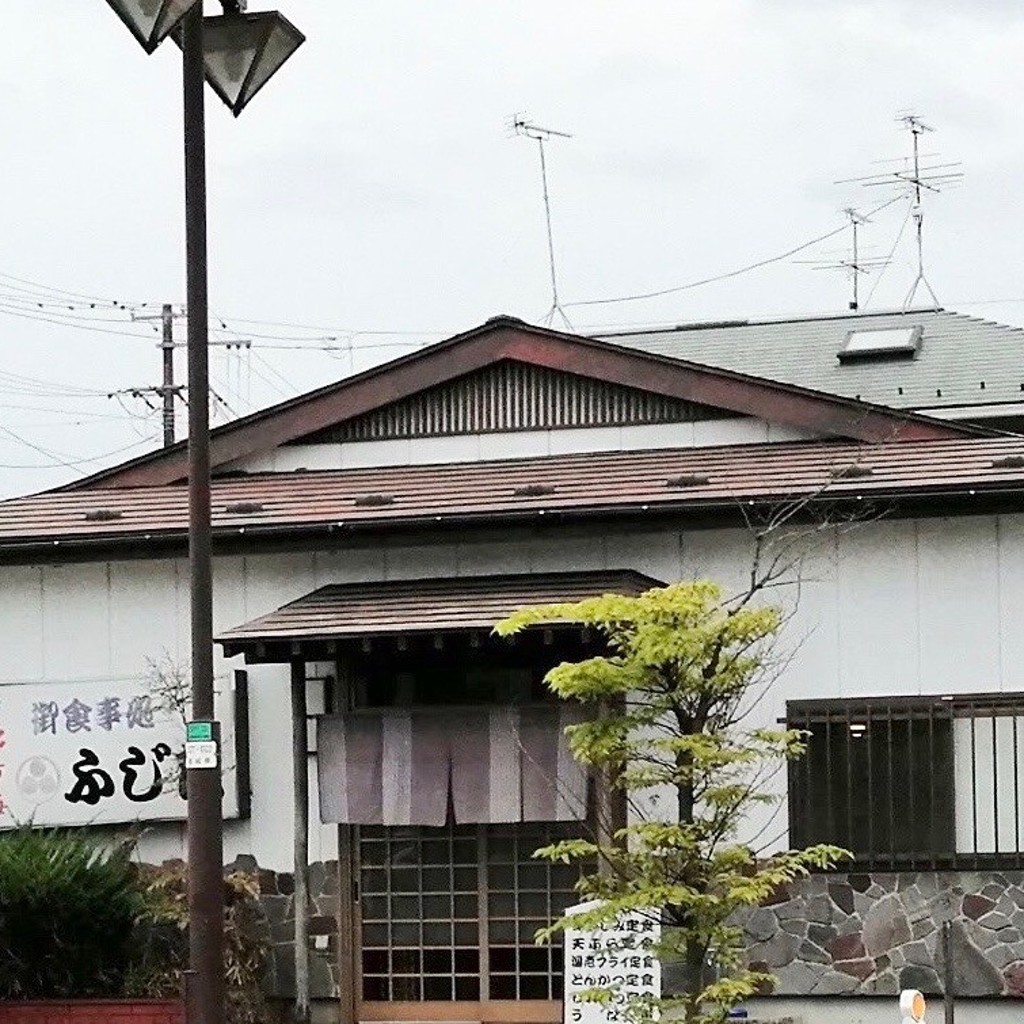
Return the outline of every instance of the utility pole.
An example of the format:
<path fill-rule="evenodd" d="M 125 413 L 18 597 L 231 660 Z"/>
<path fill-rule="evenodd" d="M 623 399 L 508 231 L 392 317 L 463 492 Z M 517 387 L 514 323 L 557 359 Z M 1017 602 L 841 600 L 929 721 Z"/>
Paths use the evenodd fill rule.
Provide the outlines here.
<path fill-rule="evenodd" d="M 174 339 L 173 335 L 174 319 L 173 307 L 169 304 L 164 304 L 162 310 L 162 344 L 163 373 L 162 390 L 163 412 L 163 447 L 173 446 L 175 442 L 175 403 L 174 366 Z"/>
<path fill-rule="evenodd" d="M 176 314 L 172 304 L 165 303 L 159 316 L 132 313 L 132 320 L 141 322 L 161 320 L 162 334 L 160 346 L 162 353 L 162 384 L 158 386 L 144 386 L 126 389 L 113 394 L 125 394 L 137 399 L 141 399 L 152 408 L 144 396 L 153 395 L 161 399 L 163 438 L 163 447 L 170 447 L 176 443 L 176 419 L 175 400 L 183 395 L 184 387 L 175 383 L 174 360 L 174 350 L 177 346 L 174 340 L 174 325 L 176 318 L 184 314 Z"/>

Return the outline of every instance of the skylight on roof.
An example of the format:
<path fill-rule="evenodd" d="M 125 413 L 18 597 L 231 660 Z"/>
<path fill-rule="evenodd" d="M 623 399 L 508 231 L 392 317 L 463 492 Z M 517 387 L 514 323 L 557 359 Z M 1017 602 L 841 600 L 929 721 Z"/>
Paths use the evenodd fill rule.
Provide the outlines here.
<path fill-rule="evenodd" d="M 921 324 L 916 326 L 870 330 L 855 330 L 848 333 L 843 346 L 838 353 L 838 357 L 841 362 L 893 358 L 914 358 L 919 350 L 923 330 Z"/>

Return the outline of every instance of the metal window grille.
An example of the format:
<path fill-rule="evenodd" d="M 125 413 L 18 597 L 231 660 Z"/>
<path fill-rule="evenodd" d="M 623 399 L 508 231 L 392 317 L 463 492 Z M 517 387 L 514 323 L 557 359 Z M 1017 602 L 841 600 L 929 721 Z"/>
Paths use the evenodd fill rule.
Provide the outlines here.
<path fill-rule="evenodd" d="M 563 914 L 578 899 L 572 887 L 580 875 L 577 867 L 549 864 L 533 859 L 535 849 L 570 834 L 566 828 L 554 825 L 450 826 L 441 829 L 362 827 L 359 839 L 362 997 L 364 1001 L 451 1001 L 559 999 L 562 991 L 562 953 L 560 945 L 536 946 L 535 932 Z"/>
<path fill-rule="evenodd" d="M 792 702 L 787 706 L 787 724 L 806 733 L 807 753 L 789 766 L 789 819 L 791 843 L 796 847 L 825 842 L 845 847 L 866 867 L 897 869 L 930 869 L 1022 865 L 1022 797 L 1024 774 L 1018 753 L 1024 738 L 1024 693 L 958 697 L 865 699 Z"/>

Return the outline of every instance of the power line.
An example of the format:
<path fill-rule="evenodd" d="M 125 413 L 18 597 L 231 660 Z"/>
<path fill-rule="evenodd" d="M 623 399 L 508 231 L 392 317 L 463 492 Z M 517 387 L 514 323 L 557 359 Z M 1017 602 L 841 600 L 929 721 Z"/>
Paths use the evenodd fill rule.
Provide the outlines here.
<path fill-rule="evenodd" d="M 0 409 L 15 411 L 40 412 L 45 412 L 63 414 L 68 414 L 68 410 L 64 408 L 45 406 L 0 403 Z M 70 414 L 77 418 L 87 418 L 97 420 L 123 420 L 123 416 L 117 414 L 93 412 L 85 410 L 77 410 Z"/>
<path fill-rule="evenodd" d="M 847 230 L 847 224 L 843 225 L 779 254 L 752 263 L 728 272 L 660 290 L 609 298 L 585 300 L 563 303 L 567 307 L 577 307 L 605 305 L 623 302 L 638 301 L 666 296 L 724 280 L 730 279 L 771 264 L 781 261 L 837 235 Z M 870 217 L 899 201 L 903 197 L 894 197 L 869 211 L 865 216 Z"/>
<path fill-rule="evenodd" d="M 120 331 L 109 328 L 90 326 L 84 322 L 73 322 L 48 316 L 38 316 L 22 311 L 4 307 L 0 303 L 0 315 L 76 329 L 111 335 L 116 335 L 145 340 L 150 340 L 149 336 L 136 332 Z"/>
<path fill-rule="evenodd" d="M 0 270 L 0 280 L 9 281 L 33 289 L 39 290 L 45 294 L 62 295 L 83 300 L 116 305 L 122 305 L 121 300 L 113 299 L 69 290 L 13 275 Z M 147 305 L 143 303 L 123 303 L 123 305 L 133 305 L 143 307 Z"/>
<path fill-rule="evenodd" d="M 904 217 L 891 248 L 885 259 L 885 261 L 879 274 L 873 283 L 865 302 L 865 307 L 869 306 L 876 290 L 881 281 L 886 269 L 891 263 L 901 240 L 904 232 L 913 212 L 914 207 L 910 206 L 907 211 Z"/>
<path fill-rule="evenodd" d="M 301 390 L 298 388 L 282 374 L 267 360 L 260 356 L 258 352 L 250 353 L 251 357 L 255 359 L 279 380 L 285 385 L 285 390 L 281 391 L 280 388 L 274 387 L 285 397 L 292 397 Z M 259 370 L 253 367 L 253 372 L 266 383 L 274 386 Z"/>
<path fill-rule="evenodd" d="M 0 431 L 14 441 L 52 460 L 46 465 L 2 464 L 4 469 L 39 470 L 52 469 L 59 465 L 71 469 L 84 475 L 91 471 L 81 470 L 81 466 L 100 462 L 138 447 L 152 442 L 155 438 L 145 438 L 114 450 L 95 456 L 85 458 L 65 457 L 32 442 L 5 426 L 0 426 Z"/>
<path fill-rule="evenodd" d="M 0 381 L 7 380 L 22 386 L 33 386 L 49 390 L 59 389 L 65 393 L 94 397 L 103 396 L 106 392 L 88 388 L 84 388 L 78 385 L 51 382 L 7 371 L 0 370 Z"/>

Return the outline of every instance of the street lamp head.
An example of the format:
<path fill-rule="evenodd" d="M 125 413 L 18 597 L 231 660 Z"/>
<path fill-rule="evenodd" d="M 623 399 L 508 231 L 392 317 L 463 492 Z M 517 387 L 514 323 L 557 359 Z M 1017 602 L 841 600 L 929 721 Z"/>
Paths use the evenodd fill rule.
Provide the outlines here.
<path fill-rule="evenodd" d="M 109 4 L 147 52 L 152 54 L 163 40 L 178 26 L 182 19 L 200 0 L 108 0 Z"/>
<path fill-rule="evenodd" d="M 203 42 L 205 75 L 209 84 L 237 117 L 257 93 L 282 66 L 305 40 L 305 36 L 278 12 L 239 12 L 204 18 Z M 175 40 L 180 43 L 180 33 L 175 33 Z"/>

